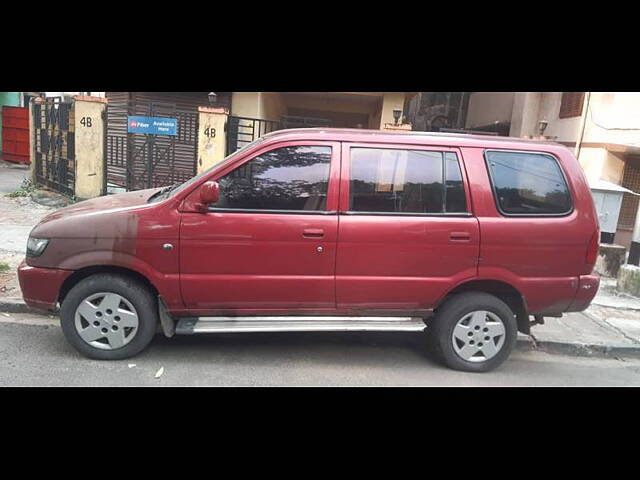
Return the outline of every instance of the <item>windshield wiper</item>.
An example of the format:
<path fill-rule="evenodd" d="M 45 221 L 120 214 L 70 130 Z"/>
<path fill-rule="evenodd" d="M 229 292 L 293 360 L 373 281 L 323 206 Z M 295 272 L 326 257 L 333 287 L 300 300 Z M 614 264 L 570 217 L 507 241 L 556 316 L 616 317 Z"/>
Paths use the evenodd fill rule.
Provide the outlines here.
<path fill-rule="evenodd" d="M 168 193 L 175 189 L 182 184 L 178 183 L 177 183 L 170 186 L 168 186 L 157 192 L 150 197 L 149 196 L 148 202 L 154 199 L 158 199 Z"/>

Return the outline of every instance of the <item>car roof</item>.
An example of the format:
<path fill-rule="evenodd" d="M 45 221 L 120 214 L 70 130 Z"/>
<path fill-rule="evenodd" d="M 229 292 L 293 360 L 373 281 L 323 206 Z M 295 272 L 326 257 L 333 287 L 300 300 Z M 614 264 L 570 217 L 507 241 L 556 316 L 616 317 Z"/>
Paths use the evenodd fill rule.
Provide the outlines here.
<path fill-rule="evenodd" d="M 475 147 L 485 148 L 512 149 L 520 148 L 528 150 L 554 150 L 558 148 L 567 149 L 562 145 L 554 142 L 519 138 L 471 134 L 406 131 L 393 131 L 335 128 L 299 128 L 273 131 L 263 136 L 264 140 L 292 141 L 301 140 L 335 141 L 413 144 L 418 145 L 433 145 Z"/>

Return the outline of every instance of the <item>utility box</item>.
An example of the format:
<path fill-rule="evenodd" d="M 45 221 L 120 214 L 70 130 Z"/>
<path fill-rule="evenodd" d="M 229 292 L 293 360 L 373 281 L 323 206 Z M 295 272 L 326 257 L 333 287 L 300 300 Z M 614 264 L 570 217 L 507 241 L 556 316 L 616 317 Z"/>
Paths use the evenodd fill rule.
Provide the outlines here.
<path fill-rule="evenodd" d="M 614 183 L 602 180 L 598 180 L 594 182 L 590 182 L 590 187 L 596 208 L 598 217 L 601 234 L 601 243 L 613 244 L 617 226 L 622 202 L 624 193 L 629 193 L 633 195 L 640 195 L 632 191 Z"/>

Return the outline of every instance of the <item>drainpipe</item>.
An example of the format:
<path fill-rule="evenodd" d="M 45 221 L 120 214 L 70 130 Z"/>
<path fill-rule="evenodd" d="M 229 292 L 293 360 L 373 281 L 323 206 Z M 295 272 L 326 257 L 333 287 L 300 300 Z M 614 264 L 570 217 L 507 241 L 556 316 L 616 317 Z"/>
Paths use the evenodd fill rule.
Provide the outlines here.
<path fill-rule="evenodd" d="M 576 145 L 574 153 L 575 157 L 578 158 L 580 151 L 585 129 L 586 125 L 586 121 L 588 112 L 590 97 L 590 92 L 586 92 L 583 107 L 584 114 L 582 116 L 580 124 L 580 131 L 578 139 Z"/>

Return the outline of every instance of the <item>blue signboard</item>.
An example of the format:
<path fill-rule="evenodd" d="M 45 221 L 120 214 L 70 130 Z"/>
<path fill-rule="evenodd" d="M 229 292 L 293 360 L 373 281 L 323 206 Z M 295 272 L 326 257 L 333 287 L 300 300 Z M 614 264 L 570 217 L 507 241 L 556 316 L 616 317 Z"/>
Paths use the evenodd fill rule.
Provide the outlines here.
<path fill-rule="evenodd" d="M 139 133 L 159 135 L 164 135 L 177 136 L 177 118 L 154 117 L 134 116 L 128 116 L 128 133 Z"/>

